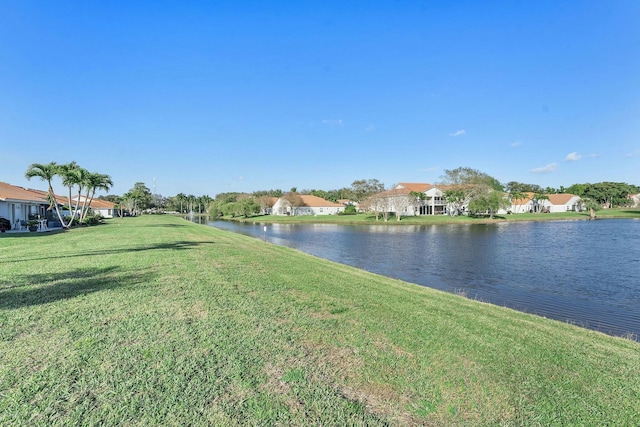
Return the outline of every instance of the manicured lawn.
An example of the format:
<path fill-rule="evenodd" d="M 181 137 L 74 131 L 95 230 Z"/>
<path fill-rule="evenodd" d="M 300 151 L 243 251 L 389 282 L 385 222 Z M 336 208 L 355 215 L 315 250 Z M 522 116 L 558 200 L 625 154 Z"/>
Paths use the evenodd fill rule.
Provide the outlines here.
<path fill-rule="evenodd" d="M 53 234 L 4 235 L 0 237 L 0 425 L 299 425 L 587 425 L 639 425 L 640 417 L 640 344 L 368 273 L 248 237 L 195 224 L 171 215 L 110 220 L 106 225 Z"/>

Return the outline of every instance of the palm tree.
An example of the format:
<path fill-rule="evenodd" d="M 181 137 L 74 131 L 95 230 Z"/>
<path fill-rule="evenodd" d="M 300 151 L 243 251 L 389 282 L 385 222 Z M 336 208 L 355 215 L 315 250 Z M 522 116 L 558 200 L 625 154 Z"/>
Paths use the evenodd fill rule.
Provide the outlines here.
<path fill-rule="evenodd" d="M 63 185 L 67 186 L 69 190 L 69 208 L 71 216 L 69 223 L 71 226 L 74 218 L 78 215 L 82 190 L 88 179 L 89 173 L 86 169 L 79 167 L 75 161 L 71 162 L 71 163 L 59 166 L 58 174 L 62 177 L 62 181 Z M 78 196 L 74 207 L 72 207 L 72 190 L 74 186 L 78 186 Z"/>
<path fill-rule="evenodd" d="M 516 205 L 516 201 L 520 201 L 524 200 L 527 196 L 528 195 L 523 192 L 519 191 L 513 191 L 508 195 L 510 196 L 510 200 L 512 205 L 515 206 L 515 213 L 518 213 L 520 205 Z"/>
<path fill-rule="evenodd" d="M 86 192 L 81 212 L 80 222 L 82 223 L 86 217 L 90 206 L 95 194 L 96 190 L 101 190 L 108 191 L 113 186 L 113 182 L 110 176 L 106 174 L 94 173 L 89 173 L 86 178 L 85 186 L 86 188 Z"/>
<path fill-rule="evenodd" d="M 189 204 L 189 213 L 192 213 L 193 211 L 193 205 L 196 198 L 193 194 L 189 194 L 186 198 Z"/>
<path fill-rule="evenodd" d="M 183 193 L 179 193 L 174 197 L 180 204 L 180 209 L 179 211 L 182 215 L 183 211 L 183 202 L 186 200 L 187 196 Z"/>
<path fill-rule="evenodd" d="M 52 185 L 52 181 L 59 171 L 59 166 L 54 161 L 47 164 L 43 164 L 35 163 L 30 165 L 25 173 L 25 177 L 29 180 L 34 177 L 38 177 L 42 180 L 47 182 L 48 186 L 48 192 L 47 197 L 50 203 L 50 207 L 53 206 L 60 222 L 64 228 L 69 228 L 63 221 L 53 189 Z"/>

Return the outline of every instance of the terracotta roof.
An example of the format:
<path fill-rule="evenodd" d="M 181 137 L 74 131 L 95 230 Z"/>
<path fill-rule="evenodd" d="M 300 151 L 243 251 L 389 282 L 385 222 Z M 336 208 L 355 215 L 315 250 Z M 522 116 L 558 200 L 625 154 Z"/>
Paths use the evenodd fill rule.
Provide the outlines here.
<path fill-rule="evenodd" d="M 399 190 L 399 187 L 405 188 L 410 190 L 409 191 L 421 192 L 425 192 L 433 187 L 434 186 L 428 183 L 407 183 L 401 182 L 403 183 L 398 183 L 395 188 Z"/>
<path fill-rule="evenodd" d="M 316 196 L 310 195 L 299 195 L 303 202 L 303 206 L 314 207 L 343 207 L 342 204 L 335 203 Z"/>
<path fill-rule="evenodd" d="M 47 203 L 46 196 L 47 192 L 42 193 L 42 192 L 32 190 L 2 182 L 0 182 L 0 200 L 4 201 L 9 200 L 24 201 L 38 203 Z"/>
<path fill-rule="evenodd" d="M 47 204 L 49 203 L 47 199 L 48 192 L 42 190 L 19 187 L 4 182 L 0 182 L 0 200 L 4 201 L 11 200 L 36 203 Z M 91 207 L 96 208 L 105 208 L 110 209 L 114 207 L 113 203 L 104 200 L 94 199 L 91 204 Z M 68 197 L 57 195 L 55 195 L 56 200 L 59 204 L 68 205 Z M 75 205 L 75 200 L 73 202 Z"/>
<path fill-rule="evenodd" d="M 56 201 L 60 204 L 64 205 L 68 204 L 68 197 L 57 195 L 54 194 Z M 48 192 L 46 191 L 35 189 L 28 189 L 29 191 L 40 194 L 42 198 L 47 199 Z"/>
<path fill-rule="evenodd" d="M 525 192 L 525 197 L 520 199 L 512 199 L 512 205 L 527 205 L 532 200 L 534 193 L 530 192 Z"/>
<path fill-rule="evenodd" d="M 550 194 L 548 195 L 549 199 L 549 202 L 554 205 L 563 205 L 567 203 L 571 198 L 576 197 L 574 194 L 565 193 L 562 193 L 558 194 Z"/>
<path fill-rule="evenodd" d="M 90 207 L 94 209 L 112 209 L 115 207 L 115 203 L 106 200 L 98 199 L 94 198 L 90 203 Z"/>

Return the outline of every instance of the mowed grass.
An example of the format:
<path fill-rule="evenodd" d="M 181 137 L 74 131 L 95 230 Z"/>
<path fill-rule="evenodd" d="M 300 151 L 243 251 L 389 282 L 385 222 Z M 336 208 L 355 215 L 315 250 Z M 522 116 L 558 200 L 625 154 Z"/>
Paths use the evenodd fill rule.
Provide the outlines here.
<path fill-rule="evenodd" d="M 640 344 L 361 271 L 257 240 L 168 216 L 115 219 L 104 225 L 54 234 L 3 235 L 0 239 L 0 425 L 214 425 L 218 426 L 399 425 L 535 425 L 625 426 L 640 424 Z"/>

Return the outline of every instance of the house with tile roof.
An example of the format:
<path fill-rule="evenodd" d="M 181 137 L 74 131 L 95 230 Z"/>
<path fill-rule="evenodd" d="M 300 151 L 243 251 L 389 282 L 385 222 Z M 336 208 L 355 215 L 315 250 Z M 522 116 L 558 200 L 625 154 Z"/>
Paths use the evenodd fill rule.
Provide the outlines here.
<path fill-rule="evenodd" d="M 332 215 L 343 211 L 345 207 L 343 204 L 335 203 L 316 196 L 298 194 L 295 196 L 300 198 L 300 206 L 293 206 L 286 196 L 281 197 L 276 201 L 271 209 L 272 215 L 290 215 L 294 216 L 301 215 Z"/>
<path fill-rule="evenodd" d="M 48 198 L 48 192 L 43 190 L 31 189 L 12 185 L 4 182 L 0 182 L 0 217 L 7 219 L 11 222 L 12 228 L 21 222 L 25 222 L 31 217 L 48 218 L 57 223 L 57 219 L 50 209 L 51 204 Z M 90 205 L 90 209 L 95 213 L 99 213 L 104 217 L 109 218 L 113 217 L 115 212 L 113 203 L 106 201 L 97 199 L 93 199 Z M 60 207 L 69 206 L 69 199 L 63 196 L 55 195 L 55 200 Z M 64 209 L 60 212 L 64 215 L 70 215 L 69 209 Z"/>
<path fill-rule="evenodd" d="M 573 194 L 565 193 L 561 193 L 557 194 L 548 194 L 548 200 L 543 200 L 542 206 L 548 207 L 550 212 L 579 212 L 583 210 L 581 201 L 579 196 Z"/>
<path fill-rule="evenodd" d="M 30 216 L 40 216 L 44 219 L 49 203 L 45 194 L 38 191 L 12 185 L 4 182 L 0 182 L 0 217 L 7 219 L 11 222 L 12 227 L 18 222 L 28 220 Z"/>
<path fill-rule="evenodd" d="M 443 193 L 447 190 L 447 186 L 441 185 L 436 186 L 428 183 L 398 183 L 393 190 L 405 191 L 408 196 L 411 192 L 424 193 L 425 195 L 423 199 L 419 201 L 411 200 L 405 214 L 408 215 L 438 215 L 445 214 L 447 203 Z M 391 212 L 397 212 L 395 210 Z"/>
<path fill-rule="evenodd" d="M 541 211 L 553 213 L 582 211 L 583 209 L 580 197 L 569 193 L 551 194 L 547 195 L 548 199 L 537 201 L 533 192 L 526 192 L 524 197 L 520 199 L 512 199 L 510 209 L 512 213 L 520 213 L 537 212 Z"/>
<path fill-rule="evenodd" d="M 89 208 L 91 213 L 100 215 L 104 218 L 112 218 L 117 215 L 115 207 L 115 203 L 105 200 L 95 198 L 90 201 Z M 83 195 L 80 199 L 80 205 L 81 207 L 85 199 L 85 198 Z M 75 197 L 72 202 L 75 205 L 77 199 L 79 198 Z"/>

